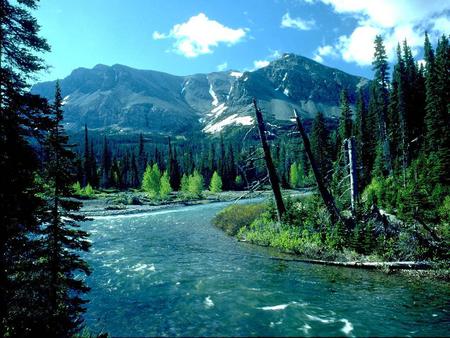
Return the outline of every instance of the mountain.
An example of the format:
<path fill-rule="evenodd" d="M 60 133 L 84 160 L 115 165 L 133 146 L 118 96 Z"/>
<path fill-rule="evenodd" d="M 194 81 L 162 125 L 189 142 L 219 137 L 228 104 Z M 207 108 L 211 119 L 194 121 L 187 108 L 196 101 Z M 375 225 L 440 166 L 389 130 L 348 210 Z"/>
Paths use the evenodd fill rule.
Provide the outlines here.
<path fill-rule="evenodd" d="M 310 119 L 320 110 L 329 118 L 337 117 L 339 110 L 339 97 L 341 89 L 345 88 L 349 91 L 350 101 L 354 102 L 358 87 L 367 90 L 369 81 L 364 78 L 347 74 L 336 69 L 325 66 L 307 58 L 291 54 L 284 54 L 281 58 L 272 62 L 266 67 L 250 72 L 227 71 L 185 76 L 177 76 L 150 70 L 139 70 L 121 65 L 106 66 L 98 65 L 92 69 L 78 68 L 60 82 L 64 103 L 66 130 L 71 131 L 79 131 L 86 123 L 90 129 L 114 133 L 134 133 L 138 132 L 181 135 L 194 132 L 203 132 L 209 134 L 215 134 L 222 131 L 253 124 L 252 98 L 256 98 L 267 119 L 274 125 L 281 124 L 292 117 L 292 109 L 296 108 L 304 118 Z M 35 84 L 32 89 L 33 93 L 52 99 L 54 95 L 55 81 Z"/>

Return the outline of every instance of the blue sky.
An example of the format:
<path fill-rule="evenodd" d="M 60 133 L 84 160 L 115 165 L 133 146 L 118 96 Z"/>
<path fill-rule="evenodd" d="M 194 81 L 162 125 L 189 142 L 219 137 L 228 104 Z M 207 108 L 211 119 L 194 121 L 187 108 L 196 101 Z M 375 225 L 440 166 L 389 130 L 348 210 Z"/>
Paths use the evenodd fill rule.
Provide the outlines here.
<path fill-rule="evenodd" d="M 66 77 L 74 69 L 80 67 L 91 68 L 99 63 L 110 65 L 118 63 L 141 69 L 152 69 L 179 75 L 210 72 L 218 70 L 251 70 L 265 65 L 285 52 L 292 52 L 353 74 L 371 77 L 372 73 L 370 64 L 373 53 L 373 41 L 376 34 L 384 36 L 388 56 L 394 61 L 394 50 L 397 42 L 407 39 L 418 59 L 422 58 L 423 34 L 427 29 L 433 42 L 442 34 L 450 34 L 450 1 L 442 0 L 242 0 L 84 0 L 71 1 L 60 0 L 41 0 L 39 9 L 34 12 L 41 27 L 41 35 L 45 37 L 52 47 L 52 52 L 44 56 L 51 69 L 41 75 L 40 81 Z"/>

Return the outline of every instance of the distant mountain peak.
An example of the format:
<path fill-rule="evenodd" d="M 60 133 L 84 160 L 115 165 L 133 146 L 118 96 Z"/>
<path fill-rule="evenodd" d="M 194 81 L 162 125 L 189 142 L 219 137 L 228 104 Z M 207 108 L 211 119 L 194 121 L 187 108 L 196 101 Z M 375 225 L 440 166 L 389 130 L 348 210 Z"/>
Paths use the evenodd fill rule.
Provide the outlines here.
<path fill-rule="evenodd" d="M 183 134 L 195 131 L 213 134 L 232 128 L 248 128 L 253 122 L 253 109 L 251 103 L 253 97 L 257 98 L 260 106 L 266 114 L 269 121 L 281 123 L 291 117 L 294 107 L 306 118 L 311 118 L 320 110 L 330 117 L 337 116 L 340 91 L 344 88 L 348 90 L 351 102 L 356 97 L 355 93 L 360 88 L 367 88 L 369 81 L 323 65 L 307 58 L 290 53 L 285 53 L 278 59 L 273 61 L 266 67 L 250 72 L 231 70 L 185 76 L 177 76 L 157 71 L 141 70 L 118 64 L 111 66 L 99 64 L 90 69 L 84 68 L 77 68 L 67 77 L 61 81 L 62 95 L 68 98 L 65 103 L 65 121 L 68 129 L 79 130 L 86 122 L 90 128 L 109 131 L 146 132 L 173 134 Z M 48 98 L 54 97 L 54 81 L 36 84 L 31 91 Z"/>

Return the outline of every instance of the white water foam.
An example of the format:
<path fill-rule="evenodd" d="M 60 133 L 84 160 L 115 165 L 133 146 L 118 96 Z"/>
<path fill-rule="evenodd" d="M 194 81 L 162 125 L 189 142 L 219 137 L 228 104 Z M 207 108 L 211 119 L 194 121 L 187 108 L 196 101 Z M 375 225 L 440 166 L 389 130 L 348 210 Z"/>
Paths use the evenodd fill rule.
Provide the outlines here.
<path fill-rule="evenodd" d="M 131 271 L 137 272 L 144 271 L 151 271 L 151 272 L 155 271 L 155 267 L 154 264 L 148 264 L 138 263 L 131 267 Z"/>
<path fill-rule="evenodd" d="M 299 330 L 303 332 L 305 335 L 309 333 L 309 331 L 312 327 L 310 325 L 306 324 L 304 324 L 303 327 L 299 328 Z"/>
<path fill-rule="evenodd" d="M 293 301 L 286 304 L 282 304 L 273 306 L 268 306 L 260 307 L 259 309 L 266 311 L 280 311 L 285 309 L 289 306 L 292 305 L 305 306 L 308 304 L 304 303 L 300 303 Z"/>
<path fill-rule="evenodd" d="M 339 320 L 345 324 L 343 328 L 341 330 L 344 334 L 348 335 L 353 329 L 354 328 L 351 322 L 344 318 L 344 319 Z"/>
<path fill-rule="evenodd" d="M 269 306 L 262 307 L 258 308 L 261 309 L 265 311 L 278 311 L 286 309 L 289 305 L 290 304 L 279 304 L 281 305 Z"/>
<path fill-rule="evenodd" d="M 327 324 L 335 322 L 335 320 L 334 318 L 328 319 L 321 318 L 313 315 L 306 314 L 306 317 L 311 320 L 316 321 L 318 321 L 322 323 Z"/>
<path fill-rule="evenodd" d="M 210 296 L 207 296 L 204 301 L 204 304 L 206 308 L 210 308 L 214 306 L 214 302 L 211 300 Z"/>

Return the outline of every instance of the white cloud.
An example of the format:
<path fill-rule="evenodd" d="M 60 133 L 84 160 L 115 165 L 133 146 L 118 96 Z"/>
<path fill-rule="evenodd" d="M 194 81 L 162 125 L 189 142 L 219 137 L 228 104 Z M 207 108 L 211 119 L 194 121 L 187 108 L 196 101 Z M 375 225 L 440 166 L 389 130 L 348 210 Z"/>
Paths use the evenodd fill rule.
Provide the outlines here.
<path fill-rule="evenodd" d="M 315 0 L 331 6 L 336 13 L 350 15 L 357 19 L 358 24 L 351 34 L 340 36 L 332 48 L 335 54 L 339 54 L 346 62 L 354 62 L 362 66 L 371 64 L 374 52 L 374 39 L 377 34 L 382 35 L 388 58 L 393 62 L 397 43 L 401 42 L 406 39 L 414 54 L 417 54 L 418 48 L 423 47 L 424 32 L 429 29 L 432 40 L 443 34 L 447 34 L 450 30 L 450 21 L 445 11 L 450 10 L 450 1 L 427 1 L 425 5 L 424 0 L 367 0 L 363 1 L 357 0 Z M 333 53 L 321 54 L 318 49 L 315 56 L 319 60 L 323 60 L 324 56 L 333 55 Z"/>
<path fill-rule="evenodd" d="M 279 59 L 282 55 L 282 53 L 278 50 L 273 50 L 269 56 L 269 58 L 274 59 Z"/>
<path fill-rule="evenodd" d="M 281 27 L 284 28 L 292 28 L 300 30 L 310 30 L 315 27 L 315 22 L 313 19 L 309 20 L 304 20 L 300 18 L 291 18 L 289 12 L 288 12 L 283 15 L 281 22 Z"/>
<path fill-rule="evenodd" d="M 254 70 L 268 66 L 270 62 L 267 60 L 255 60 L 253 63 L 254 69 L 252 70 Z"/>
<path fill-rule="evenodd" d="M 228 63 L 226 62 L 223 63 L 216 66 L 218 67 L 216 67 L 218 71 L 223 71 L 227 69 L 228 67 Z"/>
<path fill-rule="evenodd" d="M 317 48 L 313 57 L 314 60 L 318 62 L 323 63 L 324 61 L 323 57 L 326 56 L 328 56 L 337 57 L 338 55 L 335 50 L 335 48 L 331 45 L 325 45 Z"/>
<path fill-rule="evenodd" d="M 157 31 L 154 31 L 152 36 L 154 40 L 159 40 L 167 38 L 167 35 L 161 33 Z"/>
<path fill-rule="evenodd" d="M 323 63 L 324 61 L 323 57 L 318 54 L 316 54 L 313 56 L 313 60 L 320 63 Z"/>
<path fill-rule="evenodd" d="M 241 41 L 246 35 L 247 29 L 241 28 L 233 29 L 225 26 L 217 21 L 209 19 L 204 13 L 200 13 L 192 17 L 186 22 L 174 25 L 168 34 L 159 33 L 156 30 L 153 34 L 153 39 L 157 40 L 166 39 L 172 39 L 176 40 L 173 44 L 175 51 L 187 57 L 196 57 L 200 55 L 212 53 L 212 48 L 217 46 L 221 43 L 231 46 Z"/>

